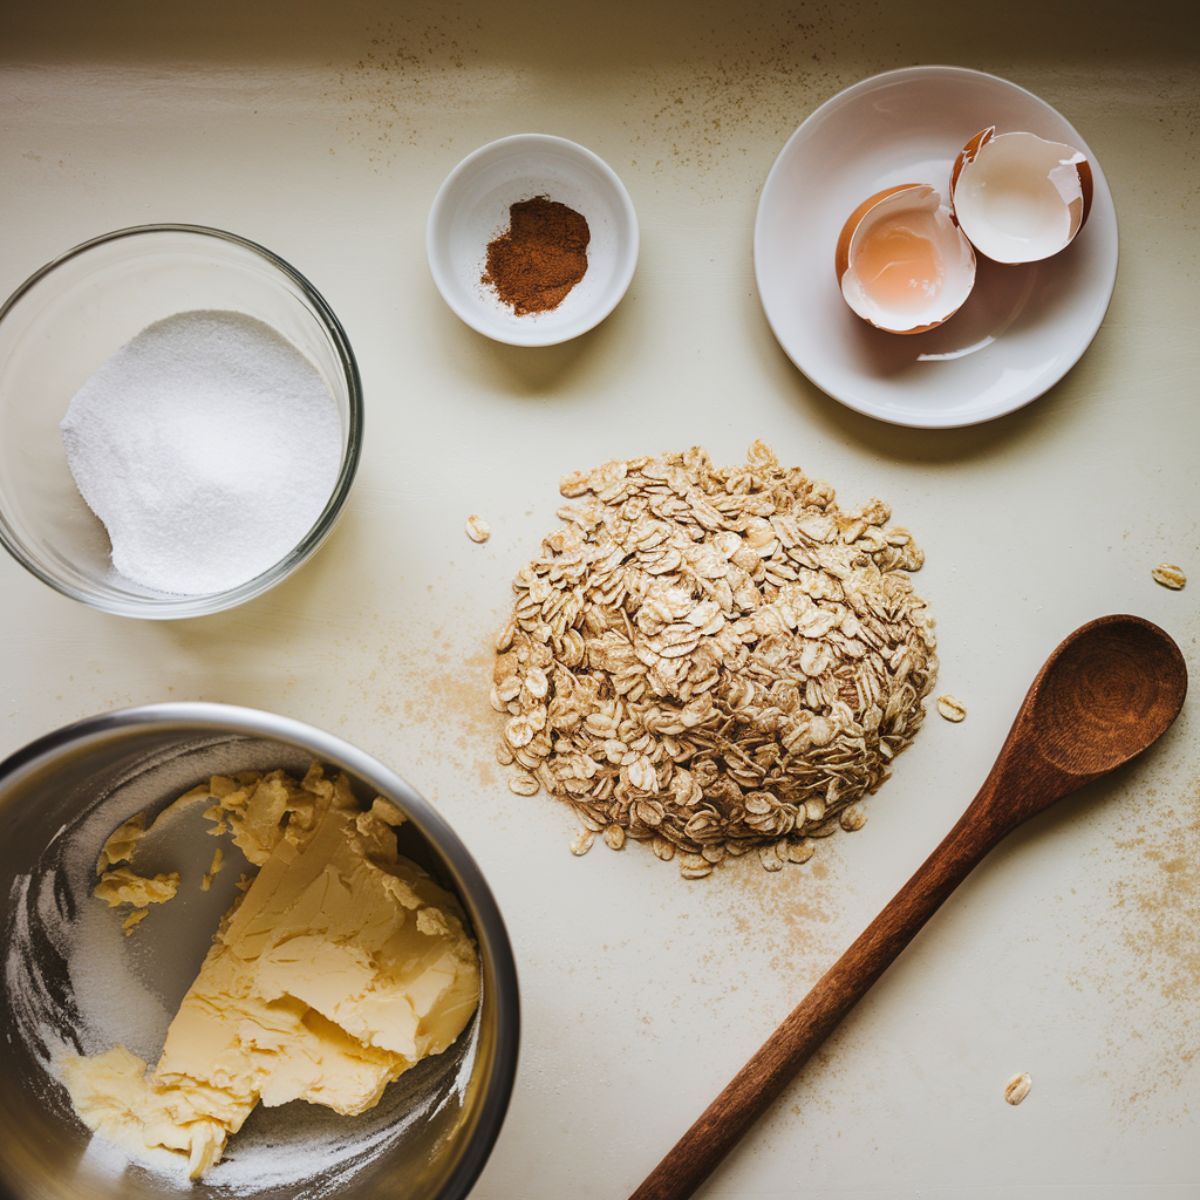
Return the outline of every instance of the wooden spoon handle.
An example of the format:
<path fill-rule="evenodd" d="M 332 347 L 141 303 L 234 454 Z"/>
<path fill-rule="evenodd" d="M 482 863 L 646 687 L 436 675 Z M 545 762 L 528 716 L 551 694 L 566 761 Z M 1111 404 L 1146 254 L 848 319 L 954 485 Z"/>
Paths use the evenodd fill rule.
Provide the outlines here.
<path fill-rule="evenodd" d="M 901 952 L 931 916 L 1005 831 L 992 819 L 993 782 L 992 778 L 949 834 L 865 930 L 782 1023 L 633 1193 L 631 1200 L 679 1200 L 691 1196 L 777 1096 L 844 1017 Z"/>

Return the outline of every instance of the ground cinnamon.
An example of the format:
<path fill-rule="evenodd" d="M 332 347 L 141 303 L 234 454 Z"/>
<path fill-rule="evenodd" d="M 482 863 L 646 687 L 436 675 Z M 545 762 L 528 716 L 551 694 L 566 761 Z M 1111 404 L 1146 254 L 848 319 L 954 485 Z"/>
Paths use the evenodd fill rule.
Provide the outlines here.
<path fill-rule="evenodd" d="M 543 195 L 520 201 L 510 205 L 510 227 L 489 243 L 482 282 L 493 287 L 501 299 L 520 316 L 554 310 L 583 277 L 587 269 L 587 249 L 590 239 L 589 224 L 580 213 Z"/>

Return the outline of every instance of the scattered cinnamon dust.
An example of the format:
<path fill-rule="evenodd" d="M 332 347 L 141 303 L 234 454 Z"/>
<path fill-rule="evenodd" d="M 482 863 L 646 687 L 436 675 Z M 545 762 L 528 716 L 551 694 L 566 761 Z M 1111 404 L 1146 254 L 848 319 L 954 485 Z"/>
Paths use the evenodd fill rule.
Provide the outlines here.
<path fill-rule="evenodd" d="M 519 316 L 554 310 L 583 277 L 588 267 L 587 251 L 591 233 L 587 221 L 580 213 L 543 195 L 511 204 L 509 228 L 488 244 L 486 270 L 480 281 L 493 287 L 503 302 Z"/>
<path fill-rule="evenodd" d="M 1088 966 L 1069 982 L 1104 998 L 1115 1020 L 1098 1066 L 1104 1078 L 1111 1079 L 1114 1101 L 1127 1112 L 1163 1089 L 1176 1091 L 1182 1103 L 1200 1055 L 1200 947 L 1197 942 L 1195 913 L 1200 909 L 1200 785 L 1182 786 L 1168 775 L 1164 781 L 1151 777 L 1141 785 L 1142 808 L 1137 821 L 1106 848 L 1113 873 L 1109 908 L 1101 912 L 1085 936 L 1096 945 Z"/>

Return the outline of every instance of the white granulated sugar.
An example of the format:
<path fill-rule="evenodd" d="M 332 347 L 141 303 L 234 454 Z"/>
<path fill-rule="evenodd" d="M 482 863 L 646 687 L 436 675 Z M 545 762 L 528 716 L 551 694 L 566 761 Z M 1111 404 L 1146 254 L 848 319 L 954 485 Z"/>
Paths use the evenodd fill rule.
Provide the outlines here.
<path fill-rule="evenodd" d="M 338 409 L 317 368 L 297 347 L 265 323 L 234 311 L 187 311 L 148 326 L 106 361 L 73 397 L 60 427 L 69 466 L 81 495 L 109 532 L 114 569 L 132 582 L 169 594 L 200 595 L 228 590 L 255 578 L 285 557 L 313 526 L 331 495 L 340 467 L 342 440 Z"/>
<path fill-rule="evenodd" d="M 118 1043 L 152 1063 L 160 1055 L 168 1026 L 173 1016 L 145 979 L 126 965 L 130 963 L 131 940 L 125 938 L 114 913 L 87 895 L 78 908 L 67 959 L 68 973 L 79 1019 L 73 1030 L 86 1054 L 101 1054 Z"/>

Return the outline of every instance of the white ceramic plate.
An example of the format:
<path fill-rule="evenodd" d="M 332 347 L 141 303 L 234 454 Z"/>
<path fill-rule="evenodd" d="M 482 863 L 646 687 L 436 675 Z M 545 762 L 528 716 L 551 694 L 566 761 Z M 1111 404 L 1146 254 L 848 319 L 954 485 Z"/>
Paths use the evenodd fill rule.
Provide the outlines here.
<path fill-rule="evenodd" d="M 1041 395 L 1062 378 L 1084 353 L 1100 326 L 1114 289 L 1118 257 L 1117 223 L 1111 193 L 1096 158 L 1075 129 L 1053 107 L 1021 87 L 991 75 L 957 67 L 927 66 L 893 71 L 864 80 L 833 97 L 812 113 L 786 143 L 764 184 L 755 227 L 755 267 L 760 296 L 771 327 L 788 356 L 817 386 L 852 409 L 896 424 L 925 427 L 953 427 L 977 423 L 1011 412 Z M 862 200 L 884 187 L 905 182 L 928 182 L 946 195 L 953 158 L 971 135 L 993 123 L 1000 131 L 1023 130 L 1076 146 L 1091 160 L 1095 196 L 1088 222 L 1069 248 L 1054 258 L 1025 266 L 999 266 L 980 257 L 975 291 L 949 323 L 922 335 L 896 336 L 871 328 L 847 309 L 834 274 L 834 248 L 843 222 Z"/>

